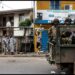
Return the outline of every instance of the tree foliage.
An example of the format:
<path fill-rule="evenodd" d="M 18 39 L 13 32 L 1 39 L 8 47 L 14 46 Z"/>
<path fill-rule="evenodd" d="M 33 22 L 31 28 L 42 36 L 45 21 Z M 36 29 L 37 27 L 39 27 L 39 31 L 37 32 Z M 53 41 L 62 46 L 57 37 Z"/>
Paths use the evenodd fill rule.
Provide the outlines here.
<path fill-rule="evenodd" d="M 19 26 L 30 26 L 31 24 L 31 20 L 30 19 L 26 19 L 25 21 L 20 22 Z"/>

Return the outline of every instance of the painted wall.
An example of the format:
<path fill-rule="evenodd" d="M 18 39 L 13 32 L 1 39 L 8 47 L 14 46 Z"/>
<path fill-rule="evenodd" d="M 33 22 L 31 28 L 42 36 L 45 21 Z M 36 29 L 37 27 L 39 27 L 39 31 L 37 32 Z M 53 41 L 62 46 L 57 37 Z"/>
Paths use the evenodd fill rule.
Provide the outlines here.
<path fill-rule="evenodd" d="M 46 10 L 50 9 L 50 1 L 37 1 L 37 10 Z M 64 5 L 67 4 L 71 4 L 73 8 L 74 11 L 75 9 L 75 1 L 60 1 L 60 7 L 63 11 L 64 7 Z"/>
<path fill-rule="evenodd" d="M 69 16 L 68 15 L 72 14 L 74 17 L 75 15 L 74 16 L 75 12 L 74 9 L 75 11 L 75 1 L 60 1 L 60 10 L 56 10 L 52 12 L 50 9 L 50 1 L 37 1 L 36 4 L 35 8 L 36 6 L 37 8 L 36 9 L 35 18 L 37 18 L 37 12 L 43 13 L 42 14 L 42 20 L 45 20 L 43 21 L 36 21 L 39 23 L 44 23 L 42 22 L 51 23 L 51 20 L 55 19 L 53 18 L 58 18 L 60 21 L 60 23 L 64 23 L 65 18 Z M 73 9 L 72 12 L 69 10 L 66 12 L 67 11 L 63 9 L 65 9 L 65 5 L 71 5 L 72 9 Z M 53 15 L 55 17 L 50 17 Z M 72 16 L 72 20 L 75 20 L 73 18 Z M 48 15 L 52 14 L 51 15 L 51 16 Z M 63 13 L 63 17 L 62 15 Z M 57 13 L 57 11 L 58 11 L 58 12 Z"/>
<path fill-rule="evenodd" d="M 14 36 L 23 36 L 24 34 L 24 30 L 17 28 L 15 28 L 14 31 Z M 14 27 L 19 27 L 19 22 L 20 24 L 19 19 L 19 14 L 17 13 L 15 14 L 14 15 Z M 25 12 L 24 17 L 24 21 L 26 18 L 30 18 L 29 12 L 27 15 Z M 28 30 L 27 33 L 28 35 Z"/>
<path fill-rule="evenodd" d="M 20 28 L 15 28 L 14 31 L 14 36 L 23 36 L 24 35 L 24 31 L 19 29 Z M 18 27 L 19 25 L 19 15 L 18 14 L 14 14 L 14 27 Z"/>
<path fill-rule="evenodd" d="M 63 10 L 65 11 L 61 10 L 37 10 L 38 13 L 42 13 L 42 20 L 35 21 L 35 22 L 40 24 L 41 23 L 51 23 L 51 20 L 52 22 L 55 18 L 59 19 L 60 23 L 64 23 L 64 21 L 69 15 L 71 19 L 74 20 L 75 18 L 75 10 L 70 11 L 68 10 Z M 63 15 L 62 16 L 62 14 L 63 14 Z"/>
<path fill-rule="evenodd" d="M 14 27 L 18 27 L 19 21 L 19 15 L 18 14 L 14 14 Z"/>
<path fill-rule="evenodd" d="M 41 9 L 45 10 L 50 9 L 50 1 L 37 1 L 37 10 L 43 10 Z"/>
<path fill-rule="evenodd" d="M 38 11 L 43 13 L 43 20 L 49 20 L 49 17 L 46 15 L 50 14 L 45 11 L 46 10 L 50 10 L 50 1 L 37 1 L 35 5 L 36 5 L 37 9 L 36 7 L 36 14 L 37 12 Z M 62 11 L 64 9 L 64 5 L 67 4 L 72 4 L 73 9 L 75 9 L 75 5 L 74 7 L 75 1 L 61 1 L 60 3 L 60 7 Z M 35 47 L 34 45 L 36 52 L 38 49 L 36 47 L 36 43 L 37 37 L 38 36 L 34 35 L 34 41 Z M 35 25 L 35 28 L 41 28 L 40 25 Z M 44 25 L 46 29 L 48 26 L 48 25 Z M 35 13 L 35 18 L 37 16 Z M 67 14 L 66 12 L 64 16 Z M 61 15 L 61 14 L 60 13 L 60 15 Z"/>
<path fill-rule="evenodd" d="M 75 1 L 61 1 L 60 4 L 61 9 L 64 9 L 64 5 L 67 4 L 71 4 L 74 11 L 75 9 Z"/>

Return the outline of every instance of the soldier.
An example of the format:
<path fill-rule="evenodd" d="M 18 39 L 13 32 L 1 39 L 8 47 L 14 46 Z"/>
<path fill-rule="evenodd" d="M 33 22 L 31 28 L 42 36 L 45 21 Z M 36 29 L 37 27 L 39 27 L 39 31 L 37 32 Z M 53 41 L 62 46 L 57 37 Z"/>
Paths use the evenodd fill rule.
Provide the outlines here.
<path fill-rule="evenodd" d="M 57 40 L 56 39 L 56 27 L 55 26 L 51 26 L 53 27 L 49 28 L 49 30 L 50 42 Z"/>
<path fill-rule="evenodd" d="M 57 25 L 59 24 L 59 20 L 56 18 L 55 18 L 52 23 L 53 23 L 53 26 L 49 28 L 48 32 L 49 30 L 49 34 L 51 37 L 50 38 L 50 42 L 53 42 L 55 44 L 57 36 L 58 31 L 57 30 Z"/>

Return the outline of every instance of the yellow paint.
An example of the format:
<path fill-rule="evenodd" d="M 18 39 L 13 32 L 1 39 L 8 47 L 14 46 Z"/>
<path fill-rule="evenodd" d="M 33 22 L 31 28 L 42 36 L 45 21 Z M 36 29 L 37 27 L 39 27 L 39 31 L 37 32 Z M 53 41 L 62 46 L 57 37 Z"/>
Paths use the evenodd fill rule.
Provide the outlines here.
<path fill-rule="evenodd" d="M 36 47 L 37 45 L 37 37 L 34 33 L 34 48 L 35 52 L 38 52 L 40 50 Z M 42 26 L 38 25 L 34 25 L 34 29 L 37 28 L 45 27 L 43 28 L 46 29 L 48 30 L 51 26 L 52 25 L 40 25 Z"/>
<path fill-rule="evenodd" d="M 37 34 L 36 36 L 34 31 L 34 48 L 35 52 L 38 52 L 39 50 L 37 47 Z M 34 25 L 34 30 L 36 28 L 40 28 L 40 25 Z"/>
<path fill-rule="evenodd" d="M 43 10 L 50 9 L 50 1 L 37 1 L 37 10 Z"/>
<path fill-rule="evenodd" d="M 75 1 L 61 1 L 60 4 L 61 9 L 63 10 L 66 3 L 67 6 L 67 4 L 71 4 L 72 5 L 72 9 L 75 10 Z"/>
<path fill-rule="evenodd" d="M 37 38 L 36 34 L 35 36 L 34 34 L 34 48 L 35 52 L 38 52 L 37 43 L 36 44 Z"/>
<path fill-rule="evenodd" d="M 50 1 L 37 1 L 37 7 L 36 5 L 37 9 L 38 10 L 50 10 Z M 67 4 L 71 4 L 74 11 L 75 9 L 75 1 L 60 1 L 60 9 L 63 10 L 66 3 Z"/>
<path fill-rule="evenodd" d="M 38 10 L 50 10 L 50 1 L 45 1 L 41 0 L 43 1 L 37 1 L 37 7 L 36 5 L 37 9 Z M 75 10 L 75 1 L 60 1 L 60 9 L 63 10 L 64 10 L 64 6 L 68 4 L 72 5 L 72 9 Z M 41 25 L 43 26 L 38 25 L 34 25 L 34 29 L 37 28 L 45 27 L 43 28 L 48 29 L 52 26 L 50 25 Z M 37 36 L 34 34 L 34 48 L 35 52 L 39 51 L 36 47 Z"/>

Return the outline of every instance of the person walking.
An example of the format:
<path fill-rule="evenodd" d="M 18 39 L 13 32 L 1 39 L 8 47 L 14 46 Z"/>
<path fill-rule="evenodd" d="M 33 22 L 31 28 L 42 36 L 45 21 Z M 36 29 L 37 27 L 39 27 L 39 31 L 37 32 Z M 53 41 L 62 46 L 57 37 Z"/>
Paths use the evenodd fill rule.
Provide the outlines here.
<path fill-rule="evenodd" d="M 39 50 L 38 49 L 38 54 L 39 54 L 41 47 L 41 34 L 38 30 L 37 35 L 37 47 Z"/>

